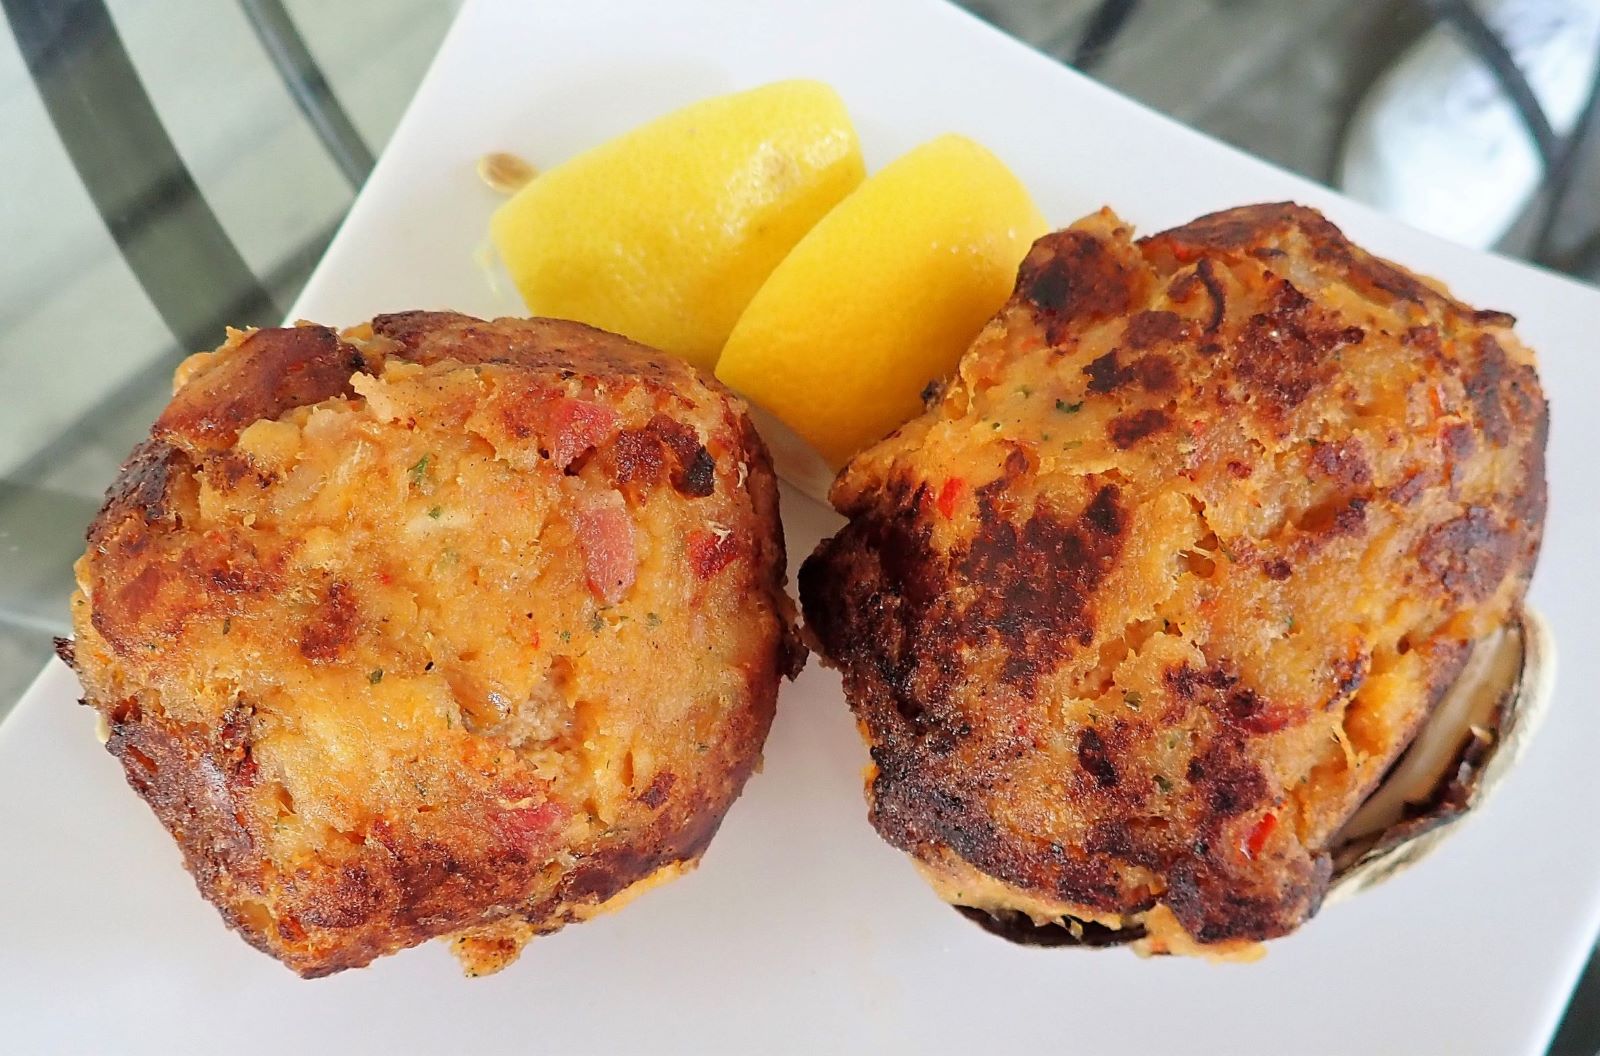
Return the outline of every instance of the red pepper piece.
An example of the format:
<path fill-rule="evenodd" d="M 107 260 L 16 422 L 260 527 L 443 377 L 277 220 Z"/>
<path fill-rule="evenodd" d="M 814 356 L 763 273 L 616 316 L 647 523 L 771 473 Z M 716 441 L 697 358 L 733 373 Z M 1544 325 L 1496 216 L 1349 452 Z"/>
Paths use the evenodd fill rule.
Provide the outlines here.
<path fill-rule="evenodd" d="M 1259 854 L 1266 842 L 1277 826 L 1277 816 L 1271 811 L 1262 816 L 1247 836 L 1242 845 L 1242 849 L 1248 858 L 1255 859 Z"/>
<path fill-rule="evenodd" d="M 939 512 L 947 519 L 953 517 L 955 505 L 959 498 L 964 487 L 964 483 L 961 478 L 953 477 L 947 479 L 940 488 L 935 499 L 935 505 Z"/>

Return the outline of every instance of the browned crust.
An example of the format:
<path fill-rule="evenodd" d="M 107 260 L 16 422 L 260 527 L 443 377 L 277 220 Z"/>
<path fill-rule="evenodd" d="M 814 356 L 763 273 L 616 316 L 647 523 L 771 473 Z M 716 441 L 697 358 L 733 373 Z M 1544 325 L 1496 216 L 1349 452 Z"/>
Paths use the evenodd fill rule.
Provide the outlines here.
<path fill-rule="evenodd" d="M 306 325 L 293 327 L 258 329 L 245 336 L 237 352 L 183 386 L 156 422 L 151 432 L 152 440 L 165 440 L 193 452 L 224 449 L 235 441 L 240 430 L 254 421 L 277 418 L 292 408 L 309 405 L 347 391 L 349 376 L 367 368 L 359 349 L 341 340 L 336 332 L 324 326 Z"/>
<path fill-rule="evenodd" d="M 1238 819 L 1269 804 L 1268 787 L 1252 754 L 1250 730 L 1222 729 L 1209 749 L 1191 760 L 1185 777 L 1201 809 L 1193 826 L 1170 825 L 1147 815 L 1153 798 L 1138 757 L 1155 724 L 1120 720 L 1105 730 L 1086 729 L 1075 740 L 1076 773 L 1067 773 L 1063 792 L 1098 817 L 1081 849 L 1010 829 L 994 816 L 992 791 L 1011 782 L 1015 760 L 1034 748 L 1026 736 L 979 732 L 957 683 L 968 675 L 964 654 L 985 640 L 1004 651 L 999 682 L 1026 695 L 1064 656 L 1097 640 L 1093 602 L 1102 573 L 1116 560 L 1130 527 L 1109 488 L 1100 488 L 1090 506 L 1066 525 L 1053 515 L 1035 513 L 1020 530 L 989 520 L 1009 488 L 1027 486 L 1015 473 L 979 501 L 983 523 L 966 552 L 940 556 L 930 549 L 927 503 L 887 502 L 892 520 L 861 513 L 801 567 L 799 584 L 807 622 L 830 662 L 841 668 L 852 708 L 868 725 L 874 767 L 870 790 L 872 824 L 889 843 L 930 862 L 949 852 L 1001 881 L 1104 913 L 1137 915 L 1156 903 L 1144 871 L 1164 876 L 1164 899 L 1200 942 L 1279 936 L 1315 910 L 1331 873 L 1326 857 L 1305 861 L 1272 876 L 1241 865 L 1228 835 Z M 964 607 L 956 599 L 970 591 L 976 596 Z"/>
<path fill-rule="evenodd" d="M 525 886 L 527 870 L 539 864 L 527 849 L 508 841 L 500 841 L 488 852 L 463 853 L 447 841 L 410 840 L 402 829 L 374 832 L 374 849 L 341 863 L 335 871 L 282 878 L 277 893 L 248 818 L 248 791 L 255 778 L 247 744 L 229 751 L 206 731 L 175 729 L 159 718 L 140 714 L 135 705 L 114 713 L 107 749 L 122 763 L 125 776 L 173 836 L 200 891 L 251 945 L 277 958 L 307 979 L 367 964 L 376 957 L 483 920 L 488 909 L 516 900 Z M 271 918 L 264 907 L 272 900 Z"/>
<path fill-rule="evenodd" d="M 715 780 L 703 781 L 648 826 L 582 850 L 553 891 L 532 905 L 518 906 L 556 848 L 544 843 L 530 846 L 503 830 L 487 841 L 463 845 L 455 841 L 415 837 L 400 826 L 378 825 L 369 836 L 369 848 L 329 873 L 325 869 L 271 881 L 252 826 L 244 822 L 254 773 L 247 744 L 230 748 L 204 731 L 179 730 L 128 705 L 113 713 L 107 750 L 120 761 L 130 787 L 142 796 L 177 843 L 199 890 L 248 943 L 310 979 L 365 965 L 380 956 L 504 917 L 511 910 L 546 934 L 582 918 L 582 909 L 605 901 L 670 862 L 693 862 L 703 853 L 753 769 L 771 722 L 780 672 L 774 667 L 752 675 L 751 700 L 718 752 L 727 766 Z M 493 824 L 494 808 L 480 803 L 475 822 Z M 251 910 L 270 901 L 272 917 Z"/>
<path fill-rule="evenodd" d="M 851 523 L 805 562 L 799 580 L 808 629 L 843 679 L 872 751 L 871 818 L 879 832 L 939 876 L 969 865 L 1018 892 L 1019 917 L 983 899 L 993 930 L 1036 939 L 1037 905 L 1053 905 L 1147 949 L 1226 947 L 1281 936 L 1315 913 L 1331 879 L 1329 840 L 1418 728 L 1462 666 L 1468 637 L 1502 621 L 1523 595 L 1543 531 L 1546 411 L 1529 356 L 1513 347 L 1505 313 L 1480 311 L 1354 245 L 1314 210 L 1279 203 L 1230 210 L 1139 241 L 1108 212 L 1040 240 L 1021 269 L 1014 297 L 920 417 L 850 463 L 832 495 Z M 1340 625 L 1337 599 L 1353 590 L 1390 598 L 1406 622 L 1367 631 Z M 1170 662 L 1126 701 L 1112 661 L 1144 645 L 1200 658 Z M 1201 537 L 1153 567 L 1147 550 L 1184 523 L 1192 506 Z M 1286 506 L 1286 523 L 1252 532 L 1248 502 Z M 1360 562 L 1382 570 L 1368 583 L 1350 580 Z M 1355 742 L 1362 764 L 1351 769 L 1340 744 Z M 943 893 L 961 905 L 959 878 Z"/>
<path fill-rule="evenodd" d="M 78 599 L 78 640 L 58 650 L 83 676 L 88 702 L 109 719 L 109 750 L 178 844 L 200 890 L 248 941 L 306 977 L 326 975 L 426 940 L 516 915 L 543 931 L 554 930 L 664 866 L 699 857 L 755 766 L 772 719 L 779 680 L 804 664 L 784 586 L 785 561 L 776 483 L 767 451 L 740 404 L 684 364 L 593 328 L 553 320 L 480 320 L 453 313 L 403 313 L 374 319 L 371 338 L 345 339 L 317 325 L 255 331 L 200 368 L 128 460 L 89 531 L 90 549 L 80 570 L 93 601 Z M 629 457 L 624 430 L 602 437 L 567 468 L 575 473 L 591 460 L 636 505 L 665 488 L 687 504 L 738 490 L 750 508 L 742 529 L 729 536 L 728 558 L 748 580 L 749 634 L 771 636 L 742 670 L 743 698 L 728 701 L 693 770 L 661 771 L 617 825 L 569 847 L 560 836 L 575 807 L 551 800 L 525 807 L 538 783 L 494 760 L 502 750 L 486 736 L 459 770 L 440 769 L 456 789 L 436 824 L 413 826 L 405 813 L 377 809 L 363 831 L 338 834 L 313 861 L 272 861 L 260 801 L 271 793 L 253 757 L 251 705 L 245 700 L 210 724 L 183 724 L 169 718 L 185 677 L 161 658 L 191 649 L 191 627 L 220 625 L 292 588 L 315 596 L 294 648 L 311 667 L 338 667 L 377 630 L 351 585 L 337 579 L 311 584 L 290 579 L 284 552 L 257 550 L 246 533 L 194 532 L 184 523 L 202 479 L 225 491 L 275 485 L 230 449 L 244 427 L 332 397 L 352 398 L 350 373 L 377 370 L 386 356 L 416 363 L 510 364 L 533 386 L 582 378 L 594 391 L 644 385 L 662 409 L 641 431 L 655 446 Z M 674 415 L 709 406 L 719 419 L 704 443 Z"/>
<path fill-rule="evenodd" d="M 729 391 L 713 378 L 699 373 L 686 363 L 609 332 L 574 321 L 542 318 L 504 318 L 488 321 L 453 312 L 415 311 L 377 315 L 371 322 L 373 333 L 399 343 L 401 358 L 427 365 L 450 359 L 467 364 L 505 363 L 538 372 L 571 372 L 597 376 L 618 375 L 670 390 L 686 383 L 725 394 Z"/>

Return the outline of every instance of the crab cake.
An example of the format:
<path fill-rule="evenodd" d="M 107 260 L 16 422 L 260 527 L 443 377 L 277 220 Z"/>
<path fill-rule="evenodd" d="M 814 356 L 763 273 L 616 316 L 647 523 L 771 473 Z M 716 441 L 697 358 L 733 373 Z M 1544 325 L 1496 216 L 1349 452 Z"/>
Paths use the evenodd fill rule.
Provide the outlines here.
<path fill-rule="evenodd" d="M 1012 295 L 923 415 L 853 459 L 831 495 L 850 523 L 805 563 L 800 584 L 808 627 L 838 669 L 871 750 L 870 817 L 883 838 L 910 854 L 942 896 L 992 928 L 1025 940 L 1090 944 L 1133 942 L 1146 952 L 1250 954 L 1256 942 L 1289 933 L 1316 911 L 1330 880 L 1330 848 L 1341 826 L 1402 752 L 1479 639 L 1516 616 L 1537 553 L 1545 507 L 1546 408 L 1530 353 L 1511 334 L 1511 317 L 1464 306 L 1437 286 L 1359 250 L 1317 212 L 1288 204 L 1237 208 L 1140 241 L 1107 210 L 1035 243 Z"/>
<path fill-rule="evenodd" d="M 758 760 L 781 676 L 797 668 L 775 481 L 767 453 L 739 400 L 680 361 L 578 323 L 415 312 L 383 316 L 344 334 L 316 325 L 242 332 L 180 367 L 176 396 L 123 469 L 91 529 L 72 604 L 75 642 L 61 644 L 109 731 L 108 749 L 178 843 L 200 890 L 248 941 L 306 977 L 329 974 L 438 936 L 451 936 L 470 973 L 490 971 L 513 959 L 526 938 L 584 918 L 696 862 Z"/>

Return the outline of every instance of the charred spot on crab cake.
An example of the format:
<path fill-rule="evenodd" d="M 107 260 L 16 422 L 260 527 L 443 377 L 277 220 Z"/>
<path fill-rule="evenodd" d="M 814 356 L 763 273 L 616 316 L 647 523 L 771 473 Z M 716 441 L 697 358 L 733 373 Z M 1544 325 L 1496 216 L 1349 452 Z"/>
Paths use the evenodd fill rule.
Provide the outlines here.
<path fill-rule="evenodd" d="M 911 855 L 942 896 L 1012 937 L 1041 942 L 1037 926 L 1060 925 L 1077 945 L 1129 941 L 1145 951 L 1243 955 L 1311 917 L 1329 886 L 1332 838 L 1395 761 L 1479 640 L 1516 613 L 1537 553 L 1544 515 L 1546 406 L 1529 354 L 1503 313 L 1474 311 L 1431 283 L 1358 249 L 1317 212 L 1288 204 L 1233 209 L 1139 241 L 1107 210 L 1038 241 L 1022 265 L 1014 295 L 922 415 L 852 460 L 831 493 L 849 524 L 806 561 L 799 583 L 809 631 L 839 670 L 871 751 L 870 818 L 882 836 Z"/>
<path fill-rule="evenodd" d="M 768 456 L 738 399 L 688 366 L 624 339 L 574 323 L 415 312 L 383 316 L 343 334 L 315 325 L 242 332 L 181 366 L 174 398 L 109 492 L 78 566 L 70 655 L 90 703 L 110 725 L 109 750 L 176 840 L 201 891 L 248 941 L 307 977 L 328 974 L 437 936 L 450 936 L 472 972 L 502 966 L 528 937 L 585 917 L 695 863 L 754 767 L 771 720 L 779 681 L 804 659 L 792 632 L 777 492 Z"/>

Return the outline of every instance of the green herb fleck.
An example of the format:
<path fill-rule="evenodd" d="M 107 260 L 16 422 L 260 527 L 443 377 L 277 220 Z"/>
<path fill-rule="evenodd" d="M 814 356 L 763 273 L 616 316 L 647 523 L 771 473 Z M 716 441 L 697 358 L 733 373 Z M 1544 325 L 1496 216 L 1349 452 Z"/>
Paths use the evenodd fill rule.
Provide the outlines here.
<path fill-rule="evenodd" d="M 571 639 L 571 634 L 570 630 L 563 630 L 559 632 L 559 636 L 564 643 L 570 643 Z"/>
<path fill-rule="evenodd" d="M 696 742 L 694 746 L 697 753 L 702 754 L 706 753 L 709 749 L 709 744 L 702 742 Z"/>
<path fill-rule="evenodd" d="M 231 617 L 225 617 L 222 626 L 222 634 L 227 635 L 231 632 Z"/>
<path fill-rule="evenodd" d="M 660 627 L 662 621 L 659 615 L 654 612 L 648 612 L 646 618 L 647 625 L 652 628 Z"/>
<path fill-rule="evenodd" d="M 416 463 L 409 468 L 408 474 L 414 487 L 421 487 L 425 481 L 427 476 L 431 457 L 431 453 L 425 453 Z"/>
<path fill-rule="evenodd" d="M 992 421 L 991 426 L 993 430 L 1000 430 L 1003 424 L 997 420 L 993 422 Z"/>
<path fill-rule="evenodd" d="M 380 667 L 370 672 L 368 678 L 370 684 L 375 685 L 379 684 L 382 680 L 384 676 L 384 671 Z"/>
<path fill-rule="evenodd" d="M 1055 402 L 1055 406 L 1058 411 L 1069 414 L 1076 413 L 1081 410 L 1084 402 L 1069 403 L 1064 399 L 1058 399 Z"/>
<path fill-rule="evenodd" d="M 1288 631 L 1294 630 L 1296 622 L 1295 618 L 1292 614 L 1287 617 L 1285 626 Z"/>
<path fill-rule="evenodd" d="M 1070 440 L 1063 443 L 1062 448 L 1063 451 L 1070 451 L 1083 446 L 1084 441 L 1080 440 Z"/>
<path fill-rule="evenodd" d="M 590 621 L 590 631 L 597 633 L 603 629 L 605 622 L 599 611 L 597 611 L 591 614 Z"/>
<path fill-rule="evenodd" d="M 1221 552 L 1230 563 L 1238 563 L 1236 555 L 1230 548 L 1223 546 L 1221 548 Z"/>
<path fill-rule="evenodd" d="M 1125 702 L 1129 708 L 1137 712 L 1142 705 L 1142 694 L 1137 691 L 1126 691 L 1124 698 Z"/>
<path fill-rule="evenodd" d="M 1164 794 L 1172 791 L 1173 785 L 1170 779 L 1160 773 L 1154 776 L 1154 781 L 1159 790 Z"/>
<path fill-rule="evenodd" d="M 1017 390 L 1019 394 L 1025 398 L 1031 396 L 1033 392 L 1032 388 L 1026 385 L 1022 385 Z"/>
<path fill-rule="evenodd" d="M 443 511 L 442 507 L 438 505 L 434 505 L 428 509 L 427 514 L 431 519 L 439 519 L 442 515 Z"/>
<path fill-rule="evenodd" d="M 1043 433 L 1041 436 L 1041 441 L 1048 442 L 1051 438 L 1050 433 Z"/>

